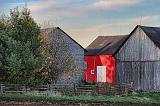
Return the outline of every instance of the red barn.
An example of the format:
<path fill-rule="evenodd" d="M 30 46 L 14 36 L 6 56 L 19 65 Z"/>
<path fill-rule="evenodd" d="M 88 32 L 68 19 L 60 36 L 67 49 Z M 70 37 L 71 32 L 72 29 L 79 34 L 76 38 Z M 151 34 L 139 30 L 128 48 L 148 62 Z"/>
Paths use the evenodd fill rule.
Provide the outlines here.
<path fill-rule="evenodd" d="M 114 55 L 115 53 L 119 48 L 125 40 L 128 37 L 126 36 L 100 36 L 96 38 L 86 49 L 88 52 L 85 53 L 84 59 L 86 64 L 85 63 L 84 76 L 84 81 L 90 83 L 100 82 L 115 83 L 116 81 L 115 68 L 116 70 L 116 61 Z"/>

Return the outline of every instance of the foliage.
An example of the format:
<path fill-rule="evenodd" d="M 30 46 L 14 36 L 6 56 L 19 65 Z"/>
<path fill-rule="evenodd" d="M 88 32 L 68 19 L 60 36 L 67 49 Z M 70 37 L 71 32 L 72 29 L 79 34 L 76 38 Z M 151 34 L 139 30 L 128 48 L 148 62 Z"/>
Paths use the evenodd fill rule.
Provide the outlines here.
<path fill-rule="evenodd" d="M 6 63 L 5 58 L 5 52 L 4 52 L 6 49 L 6 43 L 5 42 L 8 38 L 6 33 L 4 32 L 6 31 L 0 30 L 0 80 L 4 79 L 3 75 L 4 76 L 5 76 L 7 72 L 6 73 L 5 67 Z"/>
<path fill-rule="evenodd" d="M 6 35 L 2 34 L 0 36 L 3 36 L 4 40 L 0 38 L 2 44 L 0 44 L 0 49 L 2 50 L 3 48 L 3 53 L 0 53 L 0 58 L 3 58 L 0 63 L 0 67 L 3 72 L 6 70 L 7 74 L 7 76 L 5 80 L 9 81 L 9 83 L 18 83 L 28 85 L 33 85 L 42 83 L 46 83 L 50 78 L 52 83 L 53 82 L 57 79 L 61 79 L 66 81 L 67 83 L 74 74 L 75 70 L 77 70 L 75 65 L 74 62 L 73 56 L 71 56 L 71 52 L 69 50 L 69 46 L 63 38 L 62 36 L 57 35 L 58 33 L 53 28 L 49 31 L 46 33 L 42 33 L 40 32 L 40 28 L 38 25 L 30 15 L 30 11 L 29 9 L 25 7 L 20 11 L 18 7 L 10 11 L 10 16 L 8 17 L 4 15 L 3 14 L 0 18 L 0 28 L 5 34 Z M 59 78 L 61 76 L 64 78 Z M 68 71 L 72 71 L 73 72 L 68 72 Z M 48 41 L 50 40 L 51 42 Z"/>
<path fill-rule="evenodd" d="M 4 15 L 6 14 L 0 14 L 0 28 L 1 30 L 6 28 L 7 24 L 8 24 L 8 20 L 9 20 L 7 16 Z"/>
<path fill-rule="evenodd" d="M 40 70 L 41 70 L 42 74 L 44 75 L 47 80 L 48 78 L 48 83 L 51 83 L 51 78 L 49 76 L 50 67 L 52 63 L 53 57 L 52 59 L 51 52 L 51 45 L 48 41 L 49 37 L 48 39 L 48 35 L 50 31 L 48 31 L 42 30 L 41 33 L 41 40 L 42 44 L 40 48 L 40 51 L 42 55 L 43 55 L 45 59 Z"/>
<path fill-rule="evenodd" d="M 9 32 L 11 37 L 16 40 L 19 41 L 21 41 L 21 43 L 29 43 L 31 44 L 30 48 L 31 46 L 31 51 L 36 55 L 38 51 L 37 47 L 38 49 L 40 45 L 40 28 L 34 20 L 30 15 L 30 10 L 28 8 L 24 7 L 22 11 L 19 11 L 17 6 L 17 8 L 13 9 L 10 13 L 10 17 L 9 24 L 6 29 L 7 29 L 7 32 Z"/>
<path fill-rule="evenodd" d="M 51 47 L 51 57 L 53 58 L 51 66 L 50 65 L 51 69 L 50 74 L 52 79 L 54 80 L 60 78 L 58 77 L 62 77 L 59 79 L 63 80 L 67 80 L 65 81 L 69 83 L 69 79 L 67 78 L 71 77 L 70 73 L 74 73 L 69 71 L 72 71 L 76 69 L 75 63 L 74 65 L 74 60 L 72 56 L 71 51 L 68 44 L 66 42 L 62 35 L 63 35 L 62 33 L 60 37 L 59 34 L 60 32 L 61 34 L 61 31 L 57 29 L 56 29 L 50 33 L 55 36 L 52 38 L 51 39 L 51 45 L 54 45 L 52 46 Z"/>
<path fill-rule="evenodd" d="M 40 28 L 34 20 L 30 15 L 30 12 L 28 8 L 24 7 L 23 10 L 19 11 L 18 8 L 16 8 L 10 12 L 10 17 L 6 18 L 1 18 L 0 24 L 0 28 L 5 34 L 4 33 L 0 33 L 0 46 L 2 50 L 3 48 L 3 55 L 1 56 L 3 65 L 3 70 L 6 69 L 8 74 L 7 78 L 9 78 L 7 80 L 13 83 L 18 83 L 28 85 L 33 85 L 43 83 L 47 80 L 42 76 L 42 75 L 40 70 L 39 70 L 43 61 L 42 55 L 40 53 L 39 49 L 41 45 L 40 38 Z"/>
<path fill-rule="evenodd" d="M 70 78 L 71 77 L 75 76 L 73 75 L 76 69 L 76 67 L 73 54 L 71 54 L 72 50 L 70 50 L 70 46 L 67 42 L 64 37 L 65 36 L 63 32 L 57 28 L 49 28 L 44 30 L 43 31 L 42 36 L 44 44 L 43 49 L 42 49 L 44 54 L 48 57 L 47 58 L 44 65 L 44 69 L 45 67 L 47 71 L 50 79 L 51 79 L 51 83 L 57 81 L 57 82 L 60 81 L 67 82 L 68 85 Z"/>

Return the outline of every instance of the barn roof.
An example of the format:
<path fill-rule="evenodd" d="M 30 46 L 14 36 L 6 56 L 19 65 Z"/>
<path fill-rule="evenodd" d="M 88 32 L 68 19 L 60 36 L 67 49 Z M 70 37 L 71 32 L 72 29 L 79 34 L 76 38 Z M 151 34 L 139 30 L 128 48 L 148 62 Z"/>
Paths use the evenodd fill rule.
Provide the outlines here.
<path fill-rule="evenodd" d="M 153 27 L 143 26 L 139 26 L 145 33 L 155 44 L 157 46 L 160 48 L 160 27 Z"/>
<path fill-rule="evenodd" d="M 114 54 L 123 42 L 124 42 L 128 35 L 121 35 L 117 36 L 98 36 L 86 49 L 88 52 L 85 53 L 85 55 L 91 55 L 106 54 Z"/>

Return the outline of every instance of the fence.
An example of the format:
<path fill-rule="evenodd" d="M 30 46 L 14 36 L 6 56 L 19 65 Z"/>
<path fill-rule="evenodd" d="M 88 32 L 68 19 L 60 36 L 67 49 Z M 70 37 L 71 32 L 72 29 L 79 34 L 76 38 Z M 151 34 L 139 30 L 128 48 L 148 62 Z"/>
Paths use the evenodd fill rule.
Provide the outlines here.
<path fill-rule="evenodd" d="M 83 86 L 73 85 L 73 86 L 65 84 L 61 85 L 62 84 L 54 84 L 42 85 L 34 87 L 28 87 L 23 85 L 15 84 L 0 84 L 0 93 L 15 93 L 29 95 L 38 95 L 55 96 L 72 95 L 92 95 L 93 92 L 93 88 L 97 87 L 95 86 Z"/>
<path fill-rule="evenodd" d="M 79 85 L 73 85 L 73 86 L 65 84 L 55 84 L 41 85 L 34 87 L 29 87 L 21 85 L 15 84 L 0 84 L 0 93 L 16 93 L 28 95 L 37 95 L 54 96 L 63 96 L 65 95 L 70 96 L 74 95 L 79 96 L 83 96 L 100 95 L 107 95 L 124 94 L 129 93 L 127 92 L 132 91 L 132 87 L 129 85 L 123 84 L 125 85 L 117 85 L 102 83 L 98 83 L 95 85 L 87 85 L 83 84 L 78 86 Z"/>

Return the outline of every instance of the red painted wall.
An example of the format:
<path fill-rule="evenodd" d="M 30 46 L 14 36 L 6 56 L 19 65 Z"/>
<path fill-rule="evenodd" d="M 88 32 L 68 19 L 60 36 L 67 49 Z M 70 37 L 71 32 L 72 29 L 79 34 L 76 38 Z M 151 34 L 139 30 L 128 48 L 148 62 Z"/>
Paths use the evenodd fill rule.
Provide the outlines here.
<path fill-rule="evenodd" d="M 84 60 L 87 62 L 87 66 L 85 70 L 84 68 L 84 79 L 86 82 L 93 83 L 98 81 L 96 81 L 97 79 L 97 72 L 96 67 L 99 66 L 106 66 L 106 82 L 109 83 L 115 83 L 115 58 L 111 55 L 99 55 L 95 56 L 84 56 Z M 91 74 L 91 70 L 94 70 L 94 74 Z"/>

